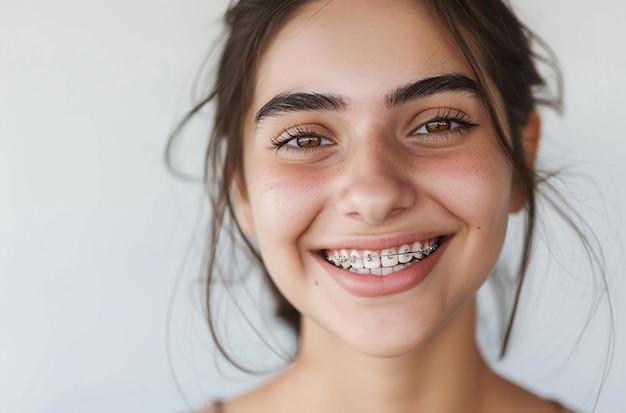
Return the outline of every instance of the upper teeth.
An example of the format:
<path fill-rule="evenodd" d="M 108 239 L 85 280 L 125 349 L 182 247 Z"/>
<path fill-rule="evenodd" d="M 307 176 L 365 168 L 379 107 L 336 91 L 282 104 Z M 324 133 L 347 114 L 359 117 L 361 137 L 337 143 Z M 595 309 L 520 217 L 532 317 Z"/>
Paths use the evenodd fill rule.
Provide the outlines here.
<path fill-rule="evenodd" d="M 363 269 L 372 269 L 393 267 L 402 264 L 408 263 L 413 260 L 421 260 L 437 249 L 438 245 L 438 239 L 435 239 L 422 242 L 415 242 L 411 245 L 405 244 L 395 248 L 391 248 L 380 250 L 351 250 L 345 249 L 337 250 L 327 256 L 328 261 L 333 262 L 336 266 L 340 266 L 344 268 Z"/>

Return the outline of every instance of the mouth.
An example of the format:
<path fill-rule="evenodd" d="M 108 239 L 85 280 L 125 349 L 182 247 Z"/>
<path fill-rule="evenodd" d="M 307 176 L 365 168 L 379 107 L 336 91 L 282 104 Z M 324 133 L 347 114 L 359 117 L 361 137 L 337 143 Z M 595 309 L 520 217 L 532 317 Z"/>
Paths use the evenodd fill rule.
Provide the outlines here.
<path fill-rule="evenodd" d="M 363 250 L 347 248 L 341 249 L 325 250 L 324 253 L 327 260 L 343 270 L 357 274 L 368 275 L 372 275 L 384 277 L 407 268 L 419 262 L 427 259 L 434 252 L 435 252 L 443 240 L 441 236 L 431 239 L 413 242 L 380 250 Z"/>

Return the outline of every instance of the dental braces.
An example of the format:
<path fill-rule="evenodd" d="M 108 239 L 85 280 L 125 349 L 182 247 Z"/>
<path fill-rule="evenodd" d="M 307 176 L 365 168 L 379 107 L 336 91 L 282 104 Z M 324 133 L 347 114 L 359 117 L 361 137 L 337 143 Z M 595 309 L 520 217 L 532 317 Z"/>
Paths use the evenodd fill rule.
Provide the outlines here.
<path fill-rule="evenodd" d="M 374 258 L 381 258 L 385 256 L 390 259 L 396 256 L 406 255 L 411 254 L 415 254 L 428 256 L 438 248 L 438 244 L 434 244 L 416 250 L 414 251 L 406 250 L 402 252 L 395 253 L 389 252 L 380 256 L 373 254 L 368 254 L 364 257 L 359 257 L 355 255 L 345 256 L 347 255 L 340 255 L 328 256 L 326 257 L 328 261 L 336 263 L 344 263 L 348 261 L 354 263 L 360 258 L 368 262 L 372 262 Z M 422 260 L 419 258 L 415 258 L 419 261 Z"/>

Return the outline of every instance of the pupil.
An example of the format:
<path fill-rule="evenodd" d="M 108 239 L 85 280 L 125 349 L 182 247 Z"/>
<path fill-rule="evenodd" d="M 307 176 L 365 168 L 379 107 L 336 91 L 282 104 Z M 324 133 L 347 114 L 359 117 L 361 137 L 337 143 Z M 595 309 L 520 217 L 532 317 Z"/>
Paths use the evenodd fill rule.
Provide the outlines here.
<path fill-rule="evenodd" d="M 297 138 L 297 143 L 298 147 L 316 147 L 320 145 L 320 139 L 319 137 L 311 136 L 307 136 L 305 137 L 301 137 Z"/>
<path fill-rule="evenodd" d="M 437 121 L 432 121 L 427 123 L 426 126 L 426 130 L 431 133 L 437 133 L 446 132 L 450 130 L 450 122 L 447 120 L 435 120 Z"/>

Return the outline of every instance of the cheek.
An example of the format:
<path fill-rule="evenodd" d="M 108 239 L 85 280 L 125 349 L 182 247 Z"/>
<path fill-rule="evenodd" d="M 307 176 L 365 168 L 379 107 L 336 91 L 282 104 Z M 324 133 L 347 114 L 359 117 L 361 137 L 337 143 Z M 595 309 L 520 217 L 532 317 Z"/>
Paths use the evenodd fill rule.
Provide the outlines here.
<path fill-rule="evenodd" d="M 445 214 L 460 225 L 453 244 L 457 247 L 450 250 L 455 260 L 442 261 L 442 273 L 451 275 L 456 281 L 445 284 L 443 288 L 450 300 L 474 294 L 492 272 L 501 253 L 506 235 L 508 222 L 512 175 L 512 169 L 508 161 L 498 148 L 478 148 L 446 159 L 436 171 L 437 177 L 432 179 L 430 190 L 437 205 L 445 209 Z"/>
<path fill-rule="evenodd" d="M 283 295 L 299 309 L 306 297 L 302 287 L 303 278 L 307 278 L 303 258 L 308 255 L 300 246 L 300 240 L 324 206 L 324 186 L 321 178 L 305 168 L 292 168 L 288 171 L 256 168 L 253 176 L 247 181 L 251 211 L 255 225 L 255 236 L 265 266 L 274 282 Z"/>
<path fill-rule="evenodd" d="M 261 246 L 265 241 L 270 239 L 274 242 L 295 242 L 299 234 L 303 233 L 320 209 L 323 201 L 323 181 L 312 171 L 307 168 L 279 168 L 263 170 L 255 167 L 253 176 L 249 176 L 247 182 L 248 186 L 251 211 L 255 225 L 255 232 Z"/>
<path fill-rule="evenodd" d="M 457 167 L 450 166 L 451 171 L 442 181 L 446 182 L 448 188 L 441 188 L 440 197 L 448 196 L 447 201 L 441 201 L 451 214 L 455 216 L 462 226 L 459 239 L 464 247 L 456 252 L 458 260 L 466 270 L 455 274 L 460 277 L 465 277 L 467 282 L 450 287 L 453 291 L 466 288 L 473 292 L 488 276 L 492 271 L 502 250 L 507 231 L 511 191 L 512 169 L 508 161 L 499 148 L 487 147 L 464 153 L 452 160 Z"/>
<path fill-rule="evenodd" d="M 437 186 L 431 189 L 437 194 L 442 204 L 454 215 L 463 218 L 464 221 L 478 225 L 483 221 L 487 224 L 494 220 L 500 221 L 508 217 L 511 193 L 512 169 L 508 161 L 498 148 L 489 147 L 463 152 L 448 158 L 441 164 L 432 168 L 437 177 L 431 180 Z"/>

